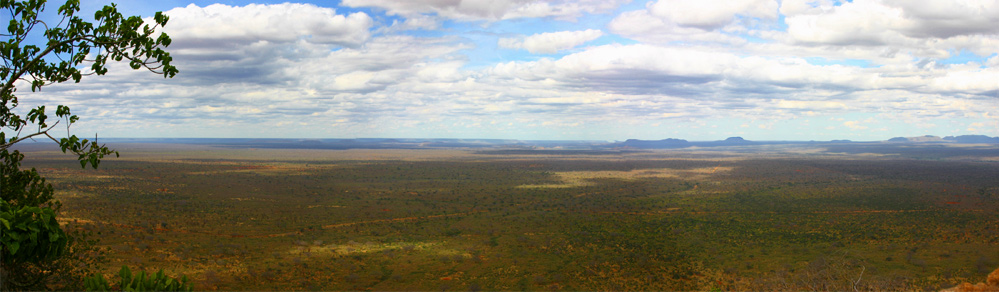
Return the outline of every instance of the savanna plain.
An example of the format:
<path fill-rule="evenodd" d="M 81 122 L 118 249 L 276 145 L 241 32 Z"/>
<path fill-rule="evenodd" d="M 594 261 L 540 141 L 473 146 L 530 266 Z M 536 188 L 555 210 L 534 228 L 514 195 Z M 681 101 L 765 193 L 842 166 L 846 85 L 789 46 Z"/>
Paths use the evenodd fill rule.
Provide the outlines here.
<path fill-rule="evenodd" d="M 937 146 L 845 146 L 785 145 L 637 151 L 507 150 L 481 149 L 363 150 L 253 149 L 177 144 L 123 144 L 113 145 L 123 156 L 105 160 L 97 170 L 80 168 L 76 160 L 52 147 L 29 145 L 25 167 L 34 167 L 53 184 L 63 205 L 59 215 L 66 228 L 98 238 L 90 264 L 106 274 L 113 274 L 123 266 L 191 277 L 197 290 L 844 290 L 913 290 L 938 289 L 979 280 L 999 266 L 999 149 L 994 145 Z"/>

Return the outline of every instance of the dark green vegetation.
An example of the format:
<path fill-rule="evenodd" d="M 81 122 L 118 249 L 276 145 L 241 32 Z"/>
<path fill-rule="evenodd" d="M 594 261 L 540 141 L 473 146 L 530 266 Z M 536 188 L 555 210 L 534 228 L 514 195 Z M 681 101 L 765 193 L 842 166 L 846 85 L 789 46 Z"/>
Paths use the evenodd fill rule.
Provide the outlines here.
<path fill-rule="evenodd" d="M 147 274 L 141 271 L 134 275 L 127 266 L 123 266 L 118 275 L 120 280 L 113 286 L 107 282 L 103 275 L 94 275 L 85 279 L 84 286 L 86 291 L 190 291 L 194 290 L 187 278 L 183 277 L 179 280 L 170 277 L 165 275 L 162 270 L 154 274 Z"/>
<path fill-rule="evenodd" d="M 0 42 L 0 80 L 0 198 L 0 290 L 81 289 L 84 275 L 91 273 L 89 266 L 100 259 L 92 256 L 95 241 L 87 239 L 86 232 L 65 233 L 56 218 L 61 203 L 52 200 L 53 188 L 33 169 L 21 169 L 22 153 L 8 149 L 29 139 L 46 138 L 56 143 L 62 152 L 75 154 L 81 166 L 97 168 L 103 156 L 118 153 L 98 143 L 69 134 L 69 128 L 80 119 L 65 105 L 56 105 L 55 120 L 49 118 L 45 105 L 39 105 L 25 112 L 16 108 L 20 105 L 18 86 L 30 85 L 30 92 L 40 91 L 44 86 L 71 81 L 79 83 L 85 75 L 105 75 L 110 62 L 127 61 L 132 69 L 143 69 L 172 78 L 178 71 L 171 63 L 172 57 L 162 49 L 172 43 L 168 35 L 156 32 L 169 18 L 158 11 L 150 23 L 137 16 L 128 17 L 121 14 L 113 3 L 95 12 L 92 23 L 79 16 L 80 4 L 78 0 L 66 0 L 52 15 L 62 18 L 57 22 L 43 22 L 47 0 L 0 1 L 0 13 L 5 15 L 6 32 L 0 33 L 7 40 Z M 62 121 L 68 137 L 57 139 L 48 133 Z"/>
<path fill-rule="evenodd" d="M 63 205 L 60 219 L 97 234 L 109 260 L 103 270 L 109 275 L 124 265 L 191 277 L 195 289 L 256 290 L 706 290 L 716 288 L 726 290 L 892 290 L 937 289 L 980 278 L 999 265 L 999 148 L 984 147 L 986 155 L 927 160 L 895 155 L 837 154 L 802 147 L 741 149 L 737 152 L 681 150 L 605 154 L 516 152 L 481 154 L 457 150 L 328 150 L 228 149 L 183 145 L 155 146 L 118 145 L 123 157 L 104 161 L 100 170 L 81 171 L 56 152 L 34 151 L 25 163 L 50 178 Z"/>

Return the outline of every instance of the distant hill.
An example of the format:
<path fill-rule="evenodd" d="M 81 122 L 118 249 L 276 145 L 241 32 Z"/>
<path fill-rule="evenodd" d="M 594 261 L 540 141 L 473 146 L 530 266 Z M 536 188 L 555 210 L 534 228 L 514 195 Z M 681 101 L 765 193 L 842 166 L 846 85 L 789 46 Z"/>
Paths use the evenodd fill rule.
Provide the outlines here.
<path fill-rule="evenodd" d="M 421 138 L 367 138 L 293 139 L 271 138 L 102 138 L 100 142 L 107 142 L 112 144 L 127 143 L 191 144 L 215 147 L 242 148 L 307 149 L 326 149 L 335 150 L 358 149 L 436 149 L 465 148 L 485 150 L 510 149 L 543 150 L 609 150 L 680 149 L 694 147 L 737 147 L 771 145 L 816 145 L 824 147 L 851 147 L 847 151 L 855 151 L 861 147 L 869 150 L 873 147 L 887 147 L 893 149 L 910 144 L 921 144 L 927 146 L 942 147 L 946 144 L 983 144 L 994 145 L 999 144 L 999 137 L 992 137 L 981 135 L 965 135 L 940 137 L 929 135 L 914 137 L 896 137 L 883 141 L 858 141 L 842 140 L 820 141 L 758 141 L 748 140 L 741 137 L 730 137 L 723 140 L 709 141 L 692 141 L 676 138 L 669 138 L 658 140 L 629 139 L 624 141 L 588 140 L 535 140 L 489 139 Z M 40 139 L 38 142 L 24 142 L 30 144 L 52 143 Z"/>
<path fill-rule="evenodd" d="M 719 141 L 711 141 L 697 142 L 693 142 L 694 146 L 703 147 L 712 147 L 731 146 L 735 146 L 758 145 L 762 143 L 746 140 L 741 137 L 730 137 L 726 139 Z"/>
<path fill-rule="evenodd" d="M 983 135 L 963 135 L 959 136 L 948 136 L 943 138 L 943 140 L 950 141 L 958 143 L 999 143 L 999 137 L 990 137 Z"/>
<path fill-rule="evenodd" d="M 973 135 L 947 136 L 941 139 L 939 136 L 925 135 L 926 136 L 910 137 L 895 137 L 887 140 L 887 142 L 906 143 L 951 143 L 974 144 L 986 144 L 999 143 L 999 137 L 991 137 L 983 135 Z"/>
<path fill-rule="evenodd" d="M 686 140 L 673 138 L 669 138 L 661 140 L 649 140 L 629 139 L 623 142 L 612 144 L 609 146 L 621 148 L 646 149 L 671 149 L 693 147 L 709 147 L 732 146 L 759 145 L 762 143 L 746 140 L 741 137 L 731 137 L 720 141 L 706 141 L 690 142 Z"/>
<path fill-rule="evenodd" d="M 944 140 L 938 136 L 928 135 L 924 135 L 926 136 L 912 137 L 908 137 L 909 141 L 914 142 L 944 142 Z"/>
<path fill-rule="evenodd" d="M 691 143 L 686 140 L 680 139 L 668 138 L 661 140 L 649 140 L 629 139 L 622 143 L 618 143 L 617 147 L 623 147 L 641 149 L 669 149 L 690 147 Z"/>
<path fill-rule="evenodd" d="M 712 142 L 712 144 L 720 146 L 735 146 L 748 145 L 759 144 L 756 142 L 746 140 L 741 137 L 730 137 L 722 141 Z"/>

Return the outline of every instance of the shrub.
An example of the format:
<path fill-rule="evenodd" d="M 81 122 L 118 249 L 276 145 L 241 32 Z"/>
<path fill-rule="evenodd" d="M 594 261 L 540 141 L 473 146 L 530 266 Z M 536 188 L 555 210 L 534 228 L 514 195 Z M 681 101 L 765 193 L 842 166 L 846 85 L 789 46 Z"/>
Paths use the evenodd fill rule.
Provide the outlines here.
<path fill-rule="evenodd" d="M 146 274 L 143 270 L 133 276 L 132 272 L 127 266 L 123 266 L 118 274 L 120 279 L 115 285 L 110 285 L 102 274 L 94 275 L 85 279 L 83 288 L 87 291 L 191 291 L 194 289 L 185 275 L 178 280 L 165 275 L 163 271 L 161 270 L 154 274 Z"/>

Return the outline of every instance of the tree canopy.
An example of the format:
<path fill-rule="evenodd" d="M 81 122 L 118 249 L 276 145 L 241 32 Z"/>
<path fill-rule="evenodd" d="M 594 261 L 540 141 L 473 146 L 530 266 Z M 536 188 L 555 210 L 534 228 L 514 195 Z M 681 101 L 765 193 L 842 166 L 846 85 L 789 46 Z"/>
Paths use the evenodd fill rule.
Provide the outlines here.
<path fill-rule="evenodd" d="M 82 167 L 90 166 L 96 169 L 104 156 L 119 153 L 94 140 L 82 139 L 69 133 L 69 127 L 80 119 L 66 105 L 56 105 L 54 119 L 50 118 L 44 104 L 26 111 L 17 109 L 20 103 L 18 92 L 19 87 L 30 87 L 30 92 L 36 92 L 49 85 L 71 81 L 78 83 L 85 76 L 107 74 L 110 62 L 127 62 L 132 69 L 145 69 L 168 78 L 175 76 L 179 70 L 171 64 L 172 57 L 163 49 L 171 44 L 170 36 L 157 31 L 170 19 L 158 11 L 150 20 L 136 16 L 122 16 L 115 3 L 95 12 L 92 23 L 79 16 L 80 4 L 78 0 L 69 0 L 58 8 L 59 23 L 47 23 L 41 15 L 47 4 L 45 0 L 28 0 L 22 1 L 0 0 L 0 11 L 8 21 L 6 33 L 0 33 L 7 40 L 0 42 L 0 56 L 3 62 L 0 72 L 3 81 L 0 88 L 0 199 L 0 223 L 2 247 L 2 266 L 0 270 L 0 289 L 39 289 L 55 269 L 51 266 L 66 252 L 66 245 L 73 241 L 60 227 L 56 218 L 60 203 L 53 199 L 53 189 L 35 169 L 26 170 L 20 169 L 24 154 L 10 148 L 19 142 L 36 137 L 50 139 L 58 144 L 62 151 L 76 154 Z M 62 121 L 67 129 L 66 137 L 58 139 L 50 133 Z"/>

